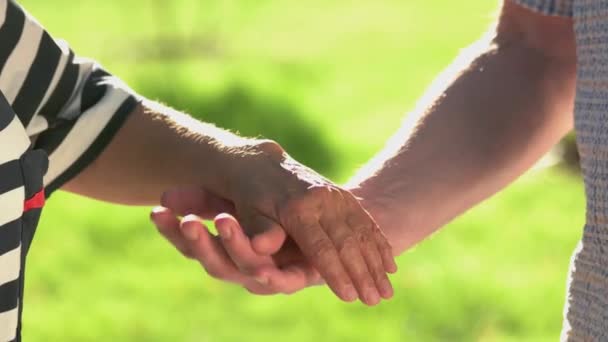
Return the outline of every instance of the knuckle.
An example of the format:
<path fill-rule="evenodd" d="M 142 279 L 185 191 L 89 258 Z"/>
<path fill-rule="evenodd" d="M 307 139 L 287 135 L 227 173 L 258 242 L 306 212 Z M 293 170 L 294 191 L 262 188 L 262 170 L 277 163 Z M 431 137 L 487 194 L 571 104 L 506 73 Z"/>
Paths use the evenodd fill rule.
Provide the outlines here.
<path fill-rule="evenodd" d="M 313 186 L 308 188 L 305 195 L 307 197 L 313 198 L 322 197 L 327 197 L 331 195 L 332 195 L 332 188 L 328 186 L 324 185 L 319 185 L 317 186 Z"/>
<path fill-rule="evenodd" d="M 319 215 L 319 211 L 315 207 L 310 205 L 310 203 L 303 199 L 291 199 L 283 206 L 279 213 L 280 216 L 284 222 L 288 225 L 309 226 L 313 224 L 318 221 Z"/>
<path fill-rule="evenodd" d="M 267 154 L 271 156 L 282 156 L 285 152 L 281 145 L 276 142 L 276 141 L 268 139 L 261 139 L 256 142 L 256 148 L 260 151 Z"/>
<path fill-rule="evenodd" d="M 313 257 L 317 260 L 321 260 L 326 258 L 330 256 L 335 247 L 333 245 L 329 240 L 325 239 L 321 239 L 313 243 L 312 248 L 312 253 Z"/>
<path fill-rule="evenodd" d="M 376 223 L 372 221 L 370 224 L 369 228 L 371 232 L 375 234 L 377 236 L 384 239 L 385 237 L 384 233 Z"/>
<path fill-rule="evenodd" d="M 290 218 L 299 222 L 310 219 L 318 219 L 324 206 L 330 203 L 334 204 L 341 199 L 341 194 L 330 186 L 326 185 L 320 185 L 316 186 L 312 186 L 301 192 L 296 194 L 292 194 L 290 198 L 286 200 L 279 210 L 281 216 Z"/>
<path fill-rule="evenodd" d="M 326 202 L 330 201 L 335 204 L 339 204 L 342 207 L 347 207 L 349 202 L 345 199 L 344 190 L 331 185 L 326 185 L 321 187 L 316 190 L 320 200 Z"/>
<path fill-rule="evenodd" d="M 303 193 L 299 195 L 298 199 L 305 204 L 310 207 L 319 208 L 323 205 L 329 202 L 333 202 L 340 196 L 338 192 L 334 190 L 331 186 L 327 185 L 315 185 L 307 188 Z"/>
<path fill-rule="evenodd" d="M 384 267 L 381 256 L 378 254 L 373 254 L 367 257 L 367 261 L 370 267 L 370 271 L 374 274 L 376 278 L 381 277 L 384 275 Z"/>
<path fill-rule="evenodd" d="M 301 212 L 306 210 L 308 205 L 308 204 L 304 198 L 300 196 L 298 196 L 290 199 L 286 201 L 281 210 L 283 214 L 291 216 L 296 215 Z"/>
<path fill-rule="evenodd" d="M 360 245 L 365 247 L 368 248 L 375 243 L 373 241 L 369 234 L 362 233 L 358 233 L 360 234 L 357 234 L 357 239 Z"/>
<path fill-rule="evenodd" d="M 359 238 L 355 235 L 348 235 L 342 242 L 339 247 L 339 252 L 341 257 L 348 257 L 349 254 L 358 247 L 359 243 Z"/>
<path fill-rule="evenodd" d="M 381 238 L 379 242 L 379 248 L 386 251 L 392 252 L 393 247 L 392 246 L 386 239 L 387 238 Z"/>
<path fill-rule="evenodd" d="M 375 225 L 373 232 L 374 232 L 377 239 L 381 241 L 388 243 L 387 237 L 386 236 L 382 230 L 376 226 Z"/>
<path fill-rule="evenodd" d="M 375 234 L 375 240 L 379 247 L 383 249 L 387 249 L 391 250 L 392 248 L 391 244 L 389 243 L 387 238 L 383 232 L 380 229 L 376 228 L 374 232 Z"/>

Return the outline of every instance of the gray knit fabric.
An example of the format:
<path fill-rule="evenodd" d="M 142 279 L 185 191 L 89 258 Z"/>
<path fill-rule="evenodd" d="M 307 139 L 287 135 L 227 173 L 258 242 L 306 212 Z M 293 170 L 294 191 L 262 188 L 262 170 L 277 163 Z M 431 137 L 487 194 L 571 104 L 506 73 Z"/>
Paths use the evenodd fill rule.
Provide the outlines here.
<path fill-rule="evenodd" d="M 575 0 L 515 0 L 515 2 L 523 6 L 533 10 L 547 15 L 564 16 L 569 17 L 573 15 L 573 4 Z M 590 3 L 594 1 L 587 1 L 583 0 L 583 2 Z"/>
<path fill-rule="evenodd" d="M 578 67 L 578 80 L 575 104 L 575 128 L 583 173 L 587 203 L 586 222 L 582 239 L 573 255 L 568 283 L 568 294 L 562 338 L 569 341 L 608 341 L 608 0 L 514 0 L 523 6 L 548 15 L 556 15 L 572 17 L 577 41 Z"/>

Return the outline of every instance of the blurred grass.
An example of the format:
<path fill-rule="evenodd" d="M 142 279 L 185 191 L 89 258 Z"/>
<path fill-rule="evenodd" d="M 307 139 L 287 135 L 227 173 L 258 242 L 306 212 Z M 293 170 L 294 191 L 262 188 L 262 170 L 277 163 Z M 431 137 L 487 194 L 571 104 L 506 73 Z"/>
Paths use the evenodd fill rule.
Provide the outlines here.
<path fill-rule="evenodd" d="M 24 337 L 30 341 L 252 341 L 275 340 L 304 341 L 448 341 L 556 340 L 559 334 L 568 260 L 580 234 L 585 210 L 580 180 L 552 169 L 522 177 L 514 186 L 453 222 L 446 230 L 399 259 L 401 270 L 395 277 L 396 299 L 374 308 L 339 303 L 322 287 L 289 297 L 259 298 L 207 278 L 197 265 L 184 260 L 158 237 L 147 218 L 147 208 L 122 208 L 61 193 L 55 194 L 47 207 L 29 258 Z M 205 1 L 189 0 L 55 1 L 25 0 L 20 1 L 56 36 L 67 39 L 79 54 L 94 57 L 144 95 L 161 100 L 201 118 L 249 135 L 263 135 L 280 141 L 293 155 L 338 181 L 343 181 L 383 145 L 433 77 L 466 45 L 476 39 L 491 22 L 498 3 L 479 0 L 449 3 L 437 0 L 415 1 L 277 0 Z"/>

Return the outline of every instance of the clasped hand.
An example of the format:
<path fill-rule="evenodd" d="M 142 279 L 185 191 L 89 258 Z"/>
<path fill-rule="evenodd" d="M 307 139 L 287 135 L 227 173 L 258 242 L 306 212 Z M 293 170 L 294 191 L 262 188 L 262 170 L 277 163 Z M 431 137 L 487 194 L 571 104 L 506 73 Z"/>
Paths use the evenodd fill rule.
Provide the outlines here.
<path fill-rule="evenodd" d="M 393 289 L 386 273 L 396 273 L 396 266 L 390 245 L 377 225 L 353 194 L 337 186 L 290 157 L 276 143 L 265 141 L 242 148 L 236 154 L 235 162 L 226 169 L 227 198 L 216 196 L 197 186 L 182 187 L 170 190 L 163 194 L 160 207 L 153 209 L 151 217 L 160 232 L 186 257 L 198 260 L 209 275 L 215 278 L 239 284 L 254 294 L 266 295 L 281 293 L 290 294 L 309 286 L 326 283 L 340 299 L 351 302 L 358 298 L 367 305 L 375 305 L 383 298 L 387 299 L 393 296 Z M 219 236 L 212 235 L 201 219 L 213 219 Z"/>

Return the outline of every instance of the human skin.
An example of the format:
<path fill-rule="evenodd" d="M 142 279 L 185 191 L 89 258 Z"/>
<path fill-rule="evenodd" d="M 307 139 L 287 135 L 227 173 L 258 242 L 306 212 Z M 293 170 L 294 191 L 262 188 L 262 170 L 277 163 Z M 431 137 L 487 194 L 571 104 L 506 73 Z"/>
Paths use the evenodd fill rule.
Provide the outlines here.
<path fill-rule="evenodd" d="M 424 239 L 451 220 L 506 186 L 526 171 L 572 128 L 576 69 L 575 44 L 572 21 L 564 18 L 542 16 L 506 0 L 500 10 L 497 24 L 479 41 L 470 47 L 435 81 L 408 119 L 380 153 L 367 164 L 347 185 L 383 229 L 396 254 L 401 253 Z M 251 258 L 253 251 L 248 237 L 240 233 L 239 218 L 223 215 L 215 221 L 221 236 L 200 241 L 184 234 L 191 231 L 206 232 L 206 228 L 196 216 L 185 216 L 180 223 L 177 216 L 189 214 L 210 218 L 223 211 L 230 212 L 230 202 L 215 206 L 222 199 L 210 194 L 202 188 L 180 188 L 165 193 L 163 207 L 153 210 L 152 218 L 161 233 L 175 245 L 180 244 L 189 256 L 198 260 L 219 279 L 237 283 L 258 294 L 292 293 L 308 286 L 301 258 L 291 258 L 297 262 L 285 262 L 283 254 L 298 255 L 292 245 L 280 245 L 283 241 L 276 236 L 256 236 L 281 249 L 274 260 Z M 285 268 L 293 275 L 288 282 L 276 276 Z M 222 238 L 224 231 L 230 231 L 230 238 Z"/>
<path fill-rule="evenodd" d="M 230 200 L 243 227 L 252 234 L 264 232 L 264 238 L 252 240 L 251 245 L 257 254 L 268 255 L 275 253 L 281 245 L 268 244 L 268 239 L 284 241 L 288 237 L 309 262 L 310 272 L 314 268 L 339 298 L 345 301 L 360 299 L 367 304 L 374 304 L 381 298 L 391 298 L 393 289 L 386 273 L 397 271 L 391 247 L 378 226 L 353 195 L 293 159 L 275 142 L 240 137 L 150 101 L 143 101 L 129 117 L 109 145 L 91 165 L 62 188 L 68 191 L 109 202 L 133 205 L 155 205 L 166 189 L 182 185 L 201 186 L 217 196 Z"/>

